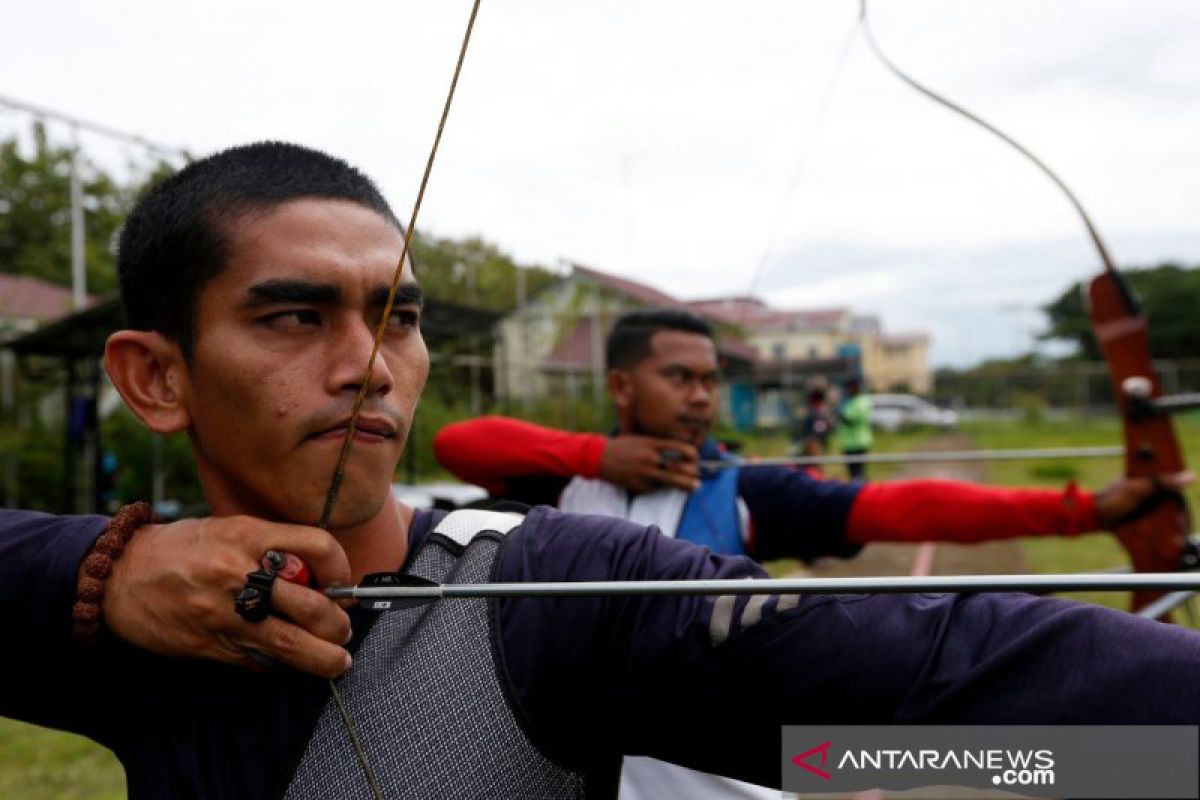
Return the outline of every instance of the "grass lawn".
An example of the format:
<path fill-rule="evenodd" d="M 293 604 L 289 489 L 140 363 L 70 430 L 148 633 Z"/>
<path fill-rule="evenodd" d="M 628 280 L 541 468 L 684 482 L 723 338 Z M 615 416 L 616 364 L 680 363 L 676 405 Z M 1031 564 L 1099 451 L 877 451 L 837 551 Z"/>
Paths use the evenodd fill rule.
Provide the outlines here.
<path fill-rule="evenodd" d="M 115 800 L 126 796 L 123 770 L 111 752 L 82 737 L 0 719 L 0 797 L 28 800 Z"/>
<path fill-rule="evenodd" d="M 125 796 L 123 771 L 110 752 L 82 738 L 0 719 L 0 798 L 108 800 Z M 1029 448 L 1120 444 L 1120 433 L 1116 419 L 1039 422 L 981 422 L 965 424 L 960 432 L 971 437 L 979 448 Z M 1031 566 L 1038 572 L 1079 572 L 1126 563 L 1122 550 L 1111 535 L 1099 534 L 1070 539 L 1051 537 L 1025 540 L 1024 544 Z M 996 484 L 1061 486 L 1068 480 L 1075 480 L 1084 488 L 1099 489 L 1111 482 L 1121 469 L 1120 459 L 1029 462 L 999 462 L 989 465 L 989 479 Z M 929 431 L 879 435 L 874 452 L 900 452 L 916 449 L 935 435 Z M 786 436 L 749 436 L 743 452 L 765 456 L 787 454 L 788 444 Z M 1200 453 L 1200 417 L 1194 416 L 1177 419 L 1186 452 Z M 1075 597 L 1123 608 L 1127 595 L 1088 592 Z M 872 478 L 885 479 L 897 468 L 879 464 L 871 469 Z M 794 562 L 781 561 L 768 565 L 773 574 L 784 574 L 795 566 Z M 1193 486 L 1188 494 L 1193 506 L 1200 501 L 1200 490 Z M 841 474 L 838 468 L 829 469 L 831 475 Z"/>

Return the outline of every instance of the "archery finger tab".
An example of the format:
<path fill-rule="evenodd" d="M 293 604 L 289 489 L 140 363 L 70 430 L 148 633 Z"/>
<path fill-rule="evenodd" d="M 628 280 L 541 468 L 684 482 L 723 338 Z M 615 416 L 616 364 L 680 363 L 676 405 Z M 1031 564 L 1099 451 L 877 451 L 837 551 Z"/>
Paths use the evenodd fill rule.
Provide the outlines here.
<path fill-rule="evenodd" d="M 303 586 L 313 586 L 313 580 L 312 571 L 302 559 L 294 554 L 286 551 L 271 549 L 264 554 L 261 563 L 263 568 L 274 571 L 280 579 L 285 581 Z"/>
<path fill-rule="evenodd" d="M 307 570 L 307 579 L 301 582 L 307 584 L 321 586 L 345 584 L 350 582 L 351 573 L 348 560 L 342 547 L 332 535 L 322 529 L 303 526 L 279 526 L 284 529 L 276 532 L 264 543 L 266 551 L 277 551 L 297 561 L 288 560 L 288 564 L 294 565 L 298 576 Z M 285 566 L 280 577 L 293 567 Z"/>

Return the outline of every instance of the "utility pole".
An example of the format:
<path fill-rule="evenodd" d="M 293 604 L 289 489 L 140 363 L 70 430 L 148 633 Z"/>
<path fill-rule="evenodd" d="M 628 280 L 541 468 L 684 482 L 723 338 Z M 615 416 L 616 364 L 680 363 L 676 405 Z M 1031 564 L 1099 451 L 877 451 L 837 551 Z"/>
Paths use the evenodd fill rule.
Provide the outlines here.
<path fill-rule="evenodd" d="M 75 311 L 81 310 L 86 306 L 87 291 L 85 249 L 85 226 L 81 169 L 82 159 L 78 125 L 73 124 L 71 128 L 72 144 L 70 168 L 70 226 L 73 305 Z"/>

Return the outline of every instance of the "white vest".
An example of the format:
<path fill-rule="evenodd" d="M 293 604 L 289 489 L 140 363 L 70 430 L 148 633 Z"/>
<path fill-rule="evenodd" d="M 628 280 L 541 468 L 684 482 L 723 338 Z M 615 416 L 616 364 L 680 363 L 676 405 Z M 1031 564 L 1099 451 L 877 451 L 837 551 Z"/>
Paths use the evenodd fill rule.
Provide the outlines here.
<path fill-rule="evenodd" d="M 561 493 L 558 506 L 564 512 L 614 516 L 645 525 L 657 525 L 665 535 L 674 538 L 689 495 L 679 488 L 666 487 L 650 492 L 631 496 L 628 491 L 601 479 L 574 477 Z M 740 496 L 737 501 L 741 532 L 743 541 L 747 541 L 749 532 L 749 510 Z"/>

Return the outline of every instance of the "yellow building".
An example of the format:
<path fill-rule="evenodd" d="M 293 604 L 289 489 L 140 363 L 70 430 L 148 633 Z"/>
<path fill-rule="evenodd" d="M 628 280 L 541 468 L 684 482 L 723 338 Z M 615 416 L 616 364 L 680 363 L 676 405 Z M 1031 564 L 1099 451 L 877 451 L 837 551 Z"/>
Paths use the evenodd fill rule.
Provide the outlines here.
<path fill-rule="evenodd" d="M 857 316 L 849 309 L 781 310 L 771 308 L 761 299 L 741 296 L 694 301 L 687 304 L 696 312 L 739 326 L 761 365 L 787 365 L 792 373 L 801 374 L 836 362 L 857 360 L 871 392 L 902 391 L 926 395 L 932 388 L 932 373 L 928 359 L 929 337 L 924 333 L 885 334 L 877 317 Z"/>

